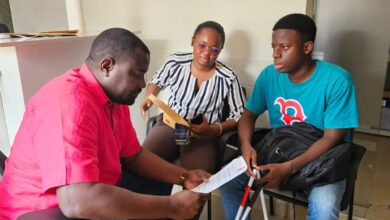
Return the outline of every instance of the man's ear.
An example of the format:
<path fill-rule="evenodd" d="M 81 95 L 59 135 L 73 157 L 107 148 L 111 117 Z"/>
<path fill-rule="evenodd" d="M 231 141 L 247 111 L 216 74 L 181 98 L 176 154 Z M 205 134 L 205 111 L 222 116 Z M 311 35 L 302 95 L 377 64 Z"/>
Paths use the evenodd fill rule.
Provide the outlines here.
<path fill-rule="evenodd" d="M 105 75 L 107 78 L 109 75 L 109 74 L 113 68 L 113 67 L 115 63 L 114 59 L 110 57 L 105 57 L 107 58 L 103 58 L 100 63 L 100 69 Z"/>
<path fill-rule="evenodd" d="M 196 38 L 192 37 L 191 42 L 191 46 L 193 46 L 194 40 Z"/>
<path fill-rule="evenodd" d="M 314 42 L 312 41 L 308 41 L 304 43 L 304 53 L 307 54 L 311 54 L 313 50 L 314 46 Z"/>

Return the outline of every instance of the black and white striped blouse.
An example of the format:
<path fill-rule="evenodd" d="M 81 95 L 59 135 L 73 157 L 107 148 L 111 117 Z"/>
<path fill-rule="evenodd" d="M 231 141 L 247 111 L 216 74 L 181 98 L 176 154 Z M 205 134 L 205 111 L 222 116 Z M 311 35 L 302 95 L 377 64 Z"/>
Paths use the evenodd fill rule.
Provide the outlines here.
<path fill-rule="evenodd" d="M 190 119 L 199 113 L 203 113 L 211 124 L 221 121 L 224 101 L 227 97 L 230 111 L 228 118 L 238 121 L 244 109 L 244 104 L 245 100 L 241 85 L 233 70 L 218 61 L 216 63 L 216 71 L 213 77 L 206 81 L 202 82 L 201 87 L 195 93 L 196 77 L 191 74 L 191 64 L 193 57 L 192 53 L 176 53 L 171 55 L 161 68 L 156 72 L 152 80 L 149 82 L 157 85 L 162 89 L 169 86 L 170 90 L 170 95 L 168 105 L 184 119 Z"/>

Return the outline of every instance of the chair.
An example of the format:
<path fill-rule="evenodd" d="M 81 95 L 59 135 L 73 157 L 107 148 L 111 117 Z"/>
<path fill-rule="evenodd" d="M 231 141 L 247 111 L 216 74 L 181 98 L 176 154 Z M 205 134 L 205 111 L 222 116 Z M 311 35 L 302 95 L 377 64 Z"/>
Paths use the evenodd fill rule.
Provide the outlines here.
<path fill-rule="evenodd" d="M 349 206 L 348 219 L 352 220 L 353 214 L 353 209 L 354 193 L 355 183 L 360 162 L 363 156 L 367 149 L 356 144 L 351 160 L 352 164 L 351 172 L 349 172 L 346 178 L 346 187 L 340 206 L 341 211 L 346 210 Z M 221 137 L 219 144 L 219 159 L 218 163 L 221 167 L 225 164 L 229 162 L 240 154 L 238 135 L 237 131 L 224 134 L 227 136 Z M 273 202 L 274 197 L 285 201 L 291 203 L 307 207 L 308 205 L 307 196 L 302 194 L 289 191 L 285 191 L 270 189 L 264 189 L 264 193 L 269 196 L 270 200 L 270 214 L 274 215 Z M 264 137 L 264 136 L 270 129 L 257 128 L 254 132 L 252 140 L 252 144 L 256 143 Z M 350 130 L 350 137 L 352 137 L 353 130 Z M 236 147 L 230 147 L 232 146 L 238 146 Z"/>
<path fill-rule="evenodd" d="M 3 153 L 4 152 L 0 151 L 0 176 L 2 176 L 4 172 L 5 168 L 5 162 L 7 158 Z"/>
<path fill-rule="evenodd" d="M 3 23 L 0 23 L 0 33 L 10 33 L 10 31 L 7 25 Z"/>

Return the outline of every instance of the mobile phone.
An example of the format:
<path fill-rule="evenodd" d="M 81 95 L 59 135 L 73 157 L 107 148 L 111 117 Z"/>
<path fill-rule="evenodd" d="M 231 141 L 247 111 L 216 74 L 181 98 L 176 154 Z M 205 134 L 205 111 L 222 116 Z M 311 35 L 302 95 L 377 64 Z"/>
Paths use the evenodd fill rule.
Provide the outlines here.
<path fill-rule="evenodd" d="M 192 124 L 197 124 L 197 125 L 202 123 L 203 121 L 203 115 L 204 114 L 200 113 L 196 115 L 190 120 L 191 125 Z"/>
<path fill-rule="evenodd" d="M 177 145 L 185 145 L 189 144 L 190 140 L 190 132 L 188 128 L 186 126 L 176 123 L 175 126 L 175 141 Z"/>

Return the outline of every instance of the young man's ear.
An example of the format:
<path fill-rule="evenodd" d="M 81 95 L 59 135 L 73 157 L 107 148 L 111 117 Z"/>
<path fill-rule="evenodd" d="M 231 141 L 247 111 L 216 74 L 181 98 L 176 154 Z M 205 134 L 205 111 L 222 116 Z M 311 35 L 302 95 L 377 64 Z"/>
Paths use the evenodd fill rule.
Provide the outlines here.
<path fill-rule="evenodd" d="M 104 71 L 105 76 L 108 77 L 111 70 L 112 70 L 115 63 L 114 59 L 110 57 L 106 57 L 105 59 L 104 57 L 100 63 L 100 69 L 103 73 Z"/>
<path fill-rule="evenodd" d="M 314 42 L 312 41 L 308 41 L 304 43 L 304 53 L 306 54 L 310 54 L 313 50 L 314 46 Z"/>

